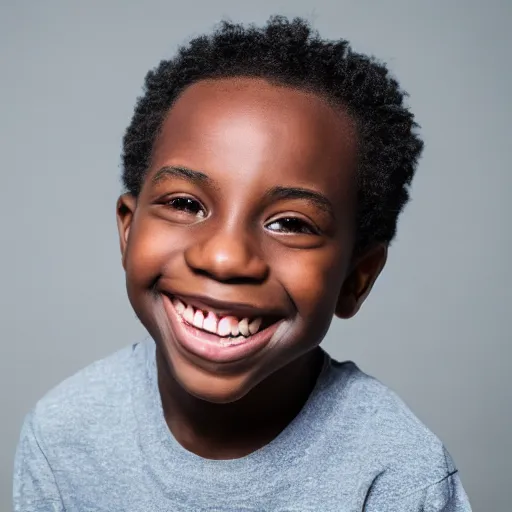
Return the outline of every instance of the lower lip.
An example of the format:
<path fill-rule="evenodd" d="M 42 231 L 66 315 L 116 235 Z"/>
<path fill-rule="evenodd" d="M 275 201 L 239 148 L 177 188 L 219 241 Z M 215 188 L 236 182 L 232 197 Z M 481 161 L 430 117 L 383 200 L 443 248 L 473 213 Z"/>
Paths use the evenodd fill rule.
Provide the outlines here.
<path fill-rule="evenodd" d="M 230 345 L 221 345 L 222 338 L 213 334 L 198 329 L 184 321 L 181 316 L 177 313 L 169 297 L 163 295 L 164 306 L 173 328 L 176 340 L 185 350 L 203 359 L 217 363 L 229 363 L 244 359 L 255 354 L 264 348 L 271 340 L 281 322 L 277 322 L 236 344 Z"/>

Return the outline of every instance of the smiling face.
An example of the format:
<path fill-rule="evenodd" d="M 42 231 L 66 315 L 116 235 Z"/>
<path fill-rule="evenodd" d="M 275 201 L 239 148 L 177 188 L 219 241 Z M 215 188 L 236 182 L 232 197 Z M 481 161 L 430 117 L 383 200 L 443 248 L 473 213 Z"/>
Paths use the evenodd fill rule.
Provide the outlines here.
<path fill-rule="evenodd" d="M 320 344 L 335 313 L 348 317 L 356 311 L 385 262 L 385 250 L 375 251 L 354 262 L 357 143 L 354 125 L 350 117 L 315 94 L 275 85 L 259 79 L 225 79 L 198 82 L 185 90 L 168 113 L 154 147 L 152 162 L 138 198 L 123 195 L 118 202 L 118 221 L 129 298 L 133 308 L 153 338 L 175 379 L 192 395 L 213 402 L 230 402 L 241 398 L 272 373 L 286 370 L 287 365 Z"/>

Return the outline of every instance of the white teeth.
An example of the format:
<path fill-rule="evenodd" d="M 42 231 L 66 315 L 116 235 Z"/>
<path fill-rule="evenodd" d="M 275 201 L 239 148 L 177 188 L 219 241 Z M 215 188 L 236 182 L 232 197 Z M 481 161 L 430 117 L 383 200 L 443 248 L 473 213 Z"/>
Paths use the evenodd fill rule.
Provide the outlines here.
<path fill-rule="evenodd" d="M 241 334 L 246 337 L 249 336 L 250 332 L 249 331 L 249 322 L 247 318 L 245 318 L 239 322 L 238 327 L 240 334 Z"/>
<path fill-rule="evenodd" d="M 186 308 L 186 307 L 180 300 L 176 299 L 174 299 L 173 302 L 174 307 L 178 314 L 182 315 L 184 312 Z"/>
<path fill-rule="evenodd" d="M 194 310 L 191 306 L 187 306 L 183 314 L 183 317 L 188 323 L 193 324 L 194 318 Z"/>
<path fill-rule="evenodd" d="M 203 329 L 211 333 L 216 333 L 217 331 L 218 318 L 217 317 L 213 312 L 208 312 L 208 314 L 203 323 Z"/>
<path fill-rule="evenodd" d="M 220 336 L 226 336 L 230 334 L 231 332 L 231 317 L 224 317 L 219 320 L 217 328 L 217 334 Z"/>
<path fill-rule="evenodd" d="M 201 310 L 197 310 L 194 315 L 193 321 L 193 325 L 198 328 L 201 329 L 203 329 L 204 316 L 202 311 Z"/>
<path fill-rule="evenodd" d="M 217 335 L 223 337 L 231 336 L 232 343 L 235 339 L 241 341 L 245 338 L 258 332 L 262 323 L 262 317 L 255 318 L 251 323 L 247 317 L 239 321 L 236 317 L 232 316 L 223 317 L 219 319 L 216 314 L 210 311 L 206 316 L 201 310 L 197 310 L 193 307 L 185 304 L 178 299 L 173 299 L 173 304 L 177 313 L 188 323 L 198 328 Z"/>
<path fill-rule="evenodd" d="M 255 319 L 249 324 L 249 331 L 251 335 L 254 335 L 258 331 L 260 327 L 262 322 L 262 318 L 260 317 L 259 317 Z"/>

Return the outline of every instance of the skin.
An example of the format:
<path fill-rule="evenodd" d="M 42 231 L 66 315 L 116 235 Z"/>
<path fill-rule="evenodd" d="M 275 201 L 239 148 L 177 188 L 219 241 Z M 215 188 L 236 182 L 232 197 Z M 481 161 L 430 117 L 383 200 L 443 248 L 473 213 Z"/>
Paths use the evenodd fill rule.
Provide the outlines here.
<path fill-rule="evenodd" d="M 123 265 L 126 272 L 128 296 L 136 313 L 157 344 L 158 378 L 165 418 L 172 433 L 184 447 L 201 456 L 214 459 L 227 459 L 245 456 L 273 440 L 300 411 L 314 386 L 322 361 L 319 346 L 335 314 L 346 319 L 356 314 L 384 265 L 388 248 L 380 243 L 354 257 L 356 197 L 357 137 L 354 122 L 341 108 L 333 106 L 316 94 L 276 85 L 257 79 L 242 78 L 201 81 L 185 89 L 169 112 L 154 145 L 152 159 L 138 198 L 126 193 L 118 199 L 117 214 Z M 166 303 L 168 295 L 199 296 L 235 304 L 245 303 L 256 312 L 272 313 L 281 324 L 270 342 L 259 352 L 236 361 L 216 363 L 183 350 L 170 323 Z M 302 188 L 317 195 L 283 193 L 284 188 Z"/>

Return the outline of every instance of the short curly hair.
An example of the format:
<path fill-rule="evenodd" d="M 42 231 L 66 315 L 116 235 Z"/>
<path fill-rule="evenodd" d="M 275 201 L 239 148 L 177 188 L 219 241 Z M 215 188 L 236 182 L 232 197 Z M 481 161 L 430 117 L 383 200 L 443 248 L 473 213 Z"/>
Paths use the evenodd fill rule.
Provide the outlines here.
<path fill-rule="evenodd" d="M 152 154 L 153 145 L 165 117 L 175 100 L 187 86 L 204 79 L 244 77 L 264 78 L 273 83 L 314 92 L 344 108 L 356 123 L 359 147 L 356 246 L 361 249 L 376 243 L 390 243 L 395 236 L 398 217 L 409 198 L 409 188 L 424 144 L 416 133 L 417 125 L 412 114 L 404 104 L 405 93 L 383 64 L 370 57 L 354 52 L 346 40 L 326 41 L 302 18 L 287 19 L 281 16 L 272 16 L 263 27 L 222 22 L 213 33 L 193 38 L 188 45 L 181 47 L 174 58 L 163 61 L 146 75 L 143 94 L 137 101 L 133 117 L 123 139 L 123 182 L 127 191 L 135 196 L 139 194 Z"/>

